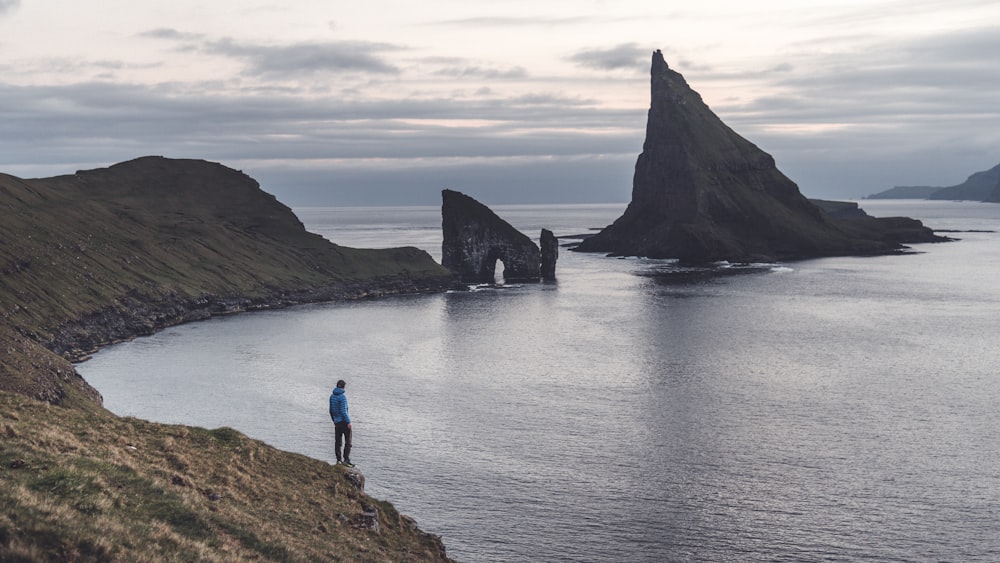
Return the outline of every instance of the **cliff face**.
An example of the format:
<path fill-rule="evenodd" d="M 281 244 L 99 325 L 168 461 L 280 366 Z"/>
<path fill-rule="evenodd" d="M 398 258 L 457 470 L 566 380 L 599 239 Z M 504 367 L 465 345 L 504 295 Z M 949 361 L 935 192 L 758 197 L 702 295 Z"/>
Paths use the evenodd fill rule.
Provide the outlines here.
<path fill-rule="evenodd" d="M 541 254 L 538 246 L 528 237 L 499 217 L 487 207 L 469 196 L 453 190 L 442 190 L 442 228 L 443 232 L 442 253 L 442 265 L 456 273 L 464 283 L 493 283 L 497 259 L 504 264 L 504 280 L 509 281 L 539 281 L 541 274 Z M 552 276 L 555 268 L 554 258 L 550 252 Z"/>
<path fill-rule="evenodd" d="M 643 150 L 636 163 L 631 202 L 622 217 L 596 235 L 583 241 L 575 250 L 699 261 L 730 260 L 737 261 L 785 259 L 837 254 L 886 252 L 899 247 L 895 242 L 857 238 L 844 231 L 801 194 L 796 185 L 777 169 L 772 157 L 727 127 L 689 86 L 681 75 L 670 69 L 659 51 L 653 54 L 651 70 L 651 101 Z"/>

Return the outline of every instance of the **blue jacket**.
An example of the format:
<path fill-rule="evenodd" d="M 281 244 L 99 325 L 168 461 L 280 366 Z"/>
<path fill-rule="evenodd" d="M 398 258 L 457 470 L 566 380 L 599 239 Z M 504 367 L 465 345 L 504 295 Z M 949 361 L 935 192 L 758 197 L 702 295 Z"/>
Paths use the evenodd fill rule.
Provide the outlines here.
<path fill-rule="evenodd" d="M 344 422 L 350 424 L 351 422 L 348 413 L 348 404 L 344 388 L 334 388 L 329 400 L 329 409 L 330 415 L 334 423 Z"/>

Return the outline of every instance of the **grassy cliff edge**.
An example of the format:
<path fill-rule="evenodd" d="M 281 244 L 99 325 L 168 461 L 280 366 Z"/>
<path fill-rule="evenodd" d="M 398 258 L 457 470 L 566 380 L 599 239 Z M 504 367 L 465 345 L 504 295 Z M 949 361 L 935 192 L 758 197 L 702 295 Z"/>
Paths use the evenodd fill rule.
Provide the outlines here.
<path fill-rule="evenodd" d="M 441 540 L 419 530 L 413 520 L 399 514 L 391 504 L 366 496 L 359 474 L 301 455 L 280 451 L 229 428 L 213 429 L 159 424 L 92 411 L 62 408 L 11 393 L 0 393 L 0 561 L 225 561 L 246 560 L 301 561 L 447 561 Z"/>

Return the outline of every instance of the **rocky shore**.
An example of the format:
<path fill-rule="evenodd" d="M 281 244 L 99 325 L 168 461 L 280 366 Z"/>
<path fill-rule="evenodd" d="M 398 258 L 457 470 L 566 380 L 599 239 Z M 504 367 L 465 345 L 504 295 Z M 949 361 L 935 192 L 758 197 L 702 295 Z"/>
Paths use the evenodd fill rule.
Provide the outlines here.
<path fill-rule="evenodd" d="M 82 317 L 65 322 L 53 331 L 53 337 L 45 343 L 45 347 L 73 362 L 85 361 L 92 354 L 104 346 L 151 334 L 169 326 L 207 319 L 216 316 L 286 307 L 310 303 L 357 300 L 407 294 L 432 293 L 465 287 L 448 275 L 436 278 L 384 277 L 358 282 L 346 282 L 335 286 L 292 289 L 261 297 L 225 296 L 206 294 L 193 299 L 173 292 L 155 303 L 138 296 L 128 296 Z"/>

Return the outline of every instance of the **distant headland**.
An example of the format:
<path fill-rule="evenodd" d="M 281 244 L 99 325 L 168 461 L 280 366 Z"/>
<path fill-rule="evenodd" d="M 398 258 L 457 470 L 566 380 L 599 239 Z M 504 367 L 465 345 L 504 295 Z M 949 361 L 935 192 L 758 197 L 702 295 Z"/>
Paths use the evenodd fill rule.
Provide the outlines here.
<path fill-rule="evenodd" d="M 1000 203 L 1000 164 L 990 169 L 973 173 L 963 182 L 959 184 L 945 187 L 923 186 L 897 186 L 868 196 L 867 199 L 917 199 L 973 201 L 995 203 Z"/>

